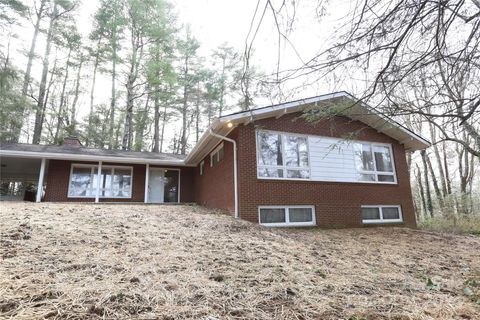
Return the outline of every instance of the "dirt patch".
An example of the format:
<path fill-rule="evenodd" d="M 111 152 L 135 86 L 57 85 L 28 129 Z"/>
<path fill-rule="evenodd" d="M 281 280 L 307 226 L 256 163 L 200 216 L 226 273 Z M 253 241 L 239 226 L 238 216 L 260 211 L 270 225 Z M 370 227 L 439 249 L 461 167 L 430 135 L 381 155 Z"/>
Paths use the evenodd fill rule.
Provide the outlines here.
<path fill-rule="evenodd" d="M 448 235 L 400 228 L 379 228 L 336 230 L 306 229 L 267 229 L 195 206 L 100 205 L 1 203 L 0 215 L 0 318 L 30 319 L 35 318 L 66 319 L 226 319 L 444 319 L 480 319 L 480 238 L 473 236 Z"/>

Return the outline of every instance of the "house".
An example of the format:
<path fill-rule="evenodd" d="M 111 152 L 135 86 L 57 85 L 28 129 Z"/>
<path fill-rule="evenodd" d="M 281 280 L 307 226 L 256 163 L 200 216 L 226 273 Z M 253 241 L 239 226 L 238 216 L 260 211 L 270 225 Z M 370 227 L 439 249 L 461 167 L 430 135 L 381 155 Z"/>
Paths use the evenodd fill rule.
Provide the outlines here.
<path fill-rule="evenodd" d="M 187 156 L 159 153 L 93 149 L 82 147 L 77 139 L 66 139 L 62 146 L 52 146 L 21 144 L 3 144 L 0 151 L 2 166 L 2 181 L 32 181 L 45 186 L 43 195 L 41 187 L 36 194 L 36 201 L 93 202 L 197 203 L 208 207 L 224 209 L 236 217 L 269 226 L 307 226 L 354 227 L 376 224 L 398 224 L 414 227 L 416 223 L 405 153 L 428 148 L 429 142 L 393 120 L 381 115 L 346 92 L 329 94 L 223 116 L 215 120 Z M 319 109 L 333 105 L 349 105 L 331 119 L 310 123 L 302 116 L 304 110 L 313 106 Z"/>

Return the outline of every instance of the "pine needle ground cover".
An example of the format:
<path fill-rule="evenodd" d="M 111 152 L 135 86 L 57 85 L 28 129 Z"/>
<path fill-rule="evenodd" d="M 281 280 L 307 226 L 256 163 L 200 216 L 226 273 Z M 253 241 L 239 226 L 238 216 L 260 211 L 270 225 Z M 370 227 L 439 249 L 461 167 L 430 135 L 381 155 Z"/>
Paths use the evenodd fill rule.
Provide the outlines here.
<path fill-rule="evenodd" d="M 268 229 L 196 206 L 0 203 L 0 318 L 31 319 L 272 319 L 480 319 L 480 238 L 473 235 L 454 235 L 398 228 L 377 228 L 334 230 L 308 229 Z"/>

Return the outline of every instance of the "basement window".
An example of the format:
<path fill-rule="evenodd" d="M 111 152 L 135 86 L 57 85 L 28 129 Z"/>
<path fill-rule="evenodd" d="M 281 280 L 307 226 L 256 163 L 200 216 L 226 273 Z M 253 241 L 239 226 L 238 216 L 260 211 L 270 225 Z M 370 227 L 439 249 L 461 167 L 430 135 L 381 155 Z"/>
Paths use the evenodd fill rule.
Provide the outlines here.
<path fill-rule="evenodd" d="M 362 220 L 364 224 L 387 223 L 403 222 L 402 212 L 401 211 L 401 207 L 396 205 L 394 206 L 388 205 L 390 206 L 362 206 L 361 209 Z"/>
<path fill-rule="evenodd" d="M 210 155 L 210 167 L 213 167 L 223 160 L 224 156 L 224 145 L 222 142 Z"/>
<path fill-rule="evenodd" d="M 316 225 L 315 216 L 315 211 L 314 206 L 260 206 L 259 209 L 259 221 L 262 225 L 275 227 L 276 226 L 311 226 Z"/>

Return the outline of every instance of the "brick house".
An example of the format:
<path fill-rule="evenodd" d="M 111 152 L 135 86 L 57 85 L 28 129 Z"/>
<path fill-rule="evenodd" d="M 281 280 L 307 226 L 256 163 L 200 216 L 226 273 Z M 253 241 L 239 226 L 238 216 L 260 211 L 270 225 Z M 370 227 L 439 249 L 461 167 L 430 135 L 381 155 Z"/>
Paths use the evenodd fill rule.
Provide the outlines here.
<path fill-rule="evenodd" d="M 223 116 L 215 120 L 187 156 L 159 153 L 93 149 L 83 147 L 77 139 L 66 139 L 62 146 L 52 146 L 21 144 L 3 144 L 0 148 L 2 166 L 1 181 L 31 181 L 43 186 L 35 194 L 36 201 L 55 201 L 165 203 L 196 203 L 207 207 L 225 209 L 236 217 L 268 226 L 305 226 L 356 227 L 374 224 L 399 224 L 415 228 L 416 222 L 405 153 L 428 148 L 429 142 L 391 119 L 381 115 L 346 92 L 338 92 L 320 96 Z M 336 109 L 337 115 L 326 120 L 311 122 L 303 115 L 332 106 L 347 106 Z"/>

